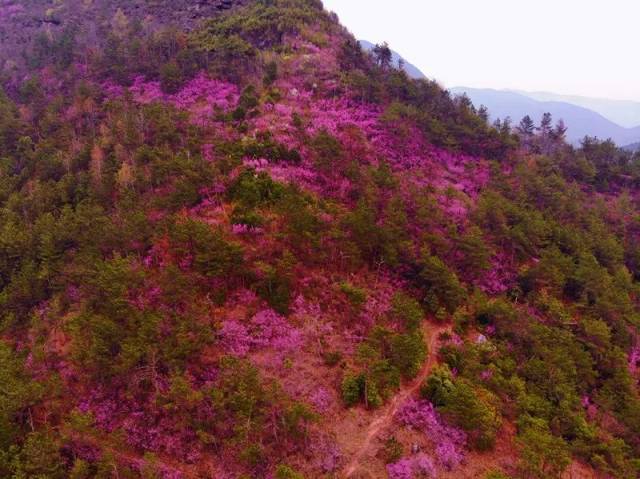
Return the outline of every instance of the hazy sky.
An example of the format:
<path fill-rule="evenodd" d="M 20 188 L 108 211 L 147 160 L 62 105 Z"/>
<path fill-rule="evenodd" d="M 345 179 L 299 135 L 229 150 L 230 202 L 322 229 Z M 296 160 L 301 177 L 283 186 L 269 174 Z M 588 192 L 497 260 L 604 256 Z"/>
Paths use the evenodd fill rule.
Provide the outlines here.
<path fill-rule="evenodd" d="M 640 101 L 640 0 L 324 0 L 325 7 L 335 12 L 356 37 L 376 43 L 384 41 L 428 75 L 448 87 L 460 86 L 522 89 Z"/>

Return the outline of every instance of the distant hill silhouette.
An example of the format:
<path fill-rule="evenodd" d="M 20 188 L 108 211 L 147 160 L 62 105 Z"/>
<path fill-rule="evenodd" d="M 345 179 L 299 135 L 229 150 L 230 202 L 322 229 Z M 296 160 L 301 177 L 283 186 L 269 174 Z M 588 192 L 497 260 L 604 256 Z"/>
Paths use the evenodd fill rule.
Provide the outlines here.
<path fill-rule="evenodd" d="M 524 115 L 529 115 L 537 124 L 545 112 L 550 112 L 555 120 L 563 119 L 568 127 L 567 138 L 573 143 L 577 143 L 586 136 L 596 137 L 600 139 L 611 139 L 620 146 L 627 145 L 640 141 L 640 127 L 626 128 L 615 123 L 595 111 L 579 106 L 565 102 L 557 101 L 539 101 L 523 94 L 512 91 L 506 91 L 490 89 L 479 89 L 463 87 L 457 87 L 450 90 L 454 95 L 466 94 L 476 106 L 484 105 L 488 108 L 491 119 L 510 117 L 516 125 Z"/>
<path fill-rule="evenodd" d="M 627 145 L 624 149 L 632 151 L 640 151 L 640 142 L 635 143 L 630 145 Z"/>
<path fill-rule="evenodd" d="M 393 64 L 397 67 L 402 60 L 404 63 L 403 68 L 410 77 L 416 79 L 423 79 L 427 78 L 425 74 L 418 68 L 414 65 L 409 62 L 396 52 L 392 50 L 392 54 Z M 362 48 L 368 51 L 372 51 L 375 46 L 375 44 L 365 40 L 359 40 Z"/>
<path fill-rule="evenodd" d="M 570 95 L 564 95 L 546 92 L 530 92 L 515 90 L 513 91 L 524 95 L 539 101 L 554 101 L 568 103 L 592 110 L 598 113 L 613 122 L 627 128 L 632 128 L 640 125 L 640 102 L 617 100 Z"/>

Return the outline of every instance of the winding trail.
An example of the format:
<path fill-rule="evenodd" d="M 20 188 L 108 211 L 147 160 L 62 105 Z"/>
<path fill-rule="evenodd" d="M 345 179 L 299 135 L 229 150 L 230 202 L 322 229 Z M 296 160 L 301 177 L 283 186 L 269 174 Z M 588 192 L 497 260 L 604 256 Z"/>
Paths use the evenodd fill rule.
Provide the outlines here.
<path fill-rule="evenodd" d="M 363 458 L 365 458 L 369 450 L 374 439 L 383 431 L 391 425 L 396 414 L 404 403 L 417 392 L 436 364 L 437 356 L 437 348 L 438 338 L 440 334 L 446 331 L 450 331 L 451 326 L 438 326 L 434 327 L 425 327 L 425 334 L 429 334 L 428 351 L 428 358 L 418 376 L 410 383 L 403 387 L 384 408 L 375 413 L 375 419 L 369 424 L 366 435 L 360 447 L 351 460 L 345 467 L 344 472 L 344 477 L 349 478 L 357 471 Z"/>

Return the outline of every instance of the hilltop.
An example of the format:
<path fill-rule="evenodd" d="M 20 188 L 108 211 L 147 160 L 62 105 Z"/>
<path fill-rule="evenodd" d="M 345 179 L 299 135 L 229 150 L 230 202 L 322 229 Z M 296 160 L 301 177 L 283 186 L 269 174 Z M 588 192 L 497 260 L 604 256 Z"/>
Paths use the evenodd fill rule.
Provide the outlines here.
<path fill-rule="evenodd" d="M 3 0 L 0 20 L 5 61 L 0 96 L 0 476 L 13 479 L 166 478 L 484 478 L 636 477 L 640 471 L 639 316 L 640 246 L 640 156 L 591 138 L 578 149 L 567 142 L 562 124 L 492 124 L 486 111 L 424 79 L 415 80 L 394 67 L 392 53 L 382 48 L 369 54 L 318 0 L 268 0 L 240 2 L 56 2 L 54 7 Z"/>
<path fill-rule="evenodd" d="M 427 79 L 426 75 L 416 66 L 409 62 L 398 53 L 392 50 L 392 63 L 396 68 L 400 68 L 407 72 L 409 77 L 415 79 Z M 372 52 L 376 45 L 366 40 L 360 40 L 360 43 L 363 49 L 367 51 Z"/>

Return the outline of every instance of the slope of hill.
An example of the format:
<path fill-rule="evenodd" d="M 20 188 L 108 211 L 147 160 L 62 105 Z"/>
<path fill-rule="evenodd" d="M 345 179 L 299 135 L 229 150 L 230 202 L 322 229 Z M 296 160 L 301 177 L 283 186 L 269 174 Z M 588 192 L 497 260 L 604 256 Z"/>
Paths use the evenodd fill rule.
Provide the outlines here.
<path fill-rule="evenodd" d="M 181 20 L 195 3 L 176 2 L 146 28 L 114 3 L 104 0 L 93 6 L 114 16 L 106 22 L 87 19 L 84 32 L 54 31 L 4 53 L 20 65 L 20 82 L 11 74 L 3 75 L 0 96 L 0 477 L 14 479 L 385 478 L 559 478 L 583 470 L 586 477 L 635 478 L 640 458 L 639 334 L 640 238 L 640 156 L 591 140 L 578 150 L 550 131 L 518 137 L 506 128 L 496 129 L 468 105 L 427 80 L 413 80 L 362 50 L 354 38 L 315 0 L 258 0 L 209 16 L 205 7 L 185 25 Z M 79 3 L 59 1 L 56 7 L 81 7 Z M 0 25 L 13 25 L 5 8 Z"/>
<path fill-rule="evenodd" d="M 172 25 L 177 28 L 187 30 L 193 28 L 200 19 L 214 16 L 233 7 L 245 4 L 247 0 L 157 0 L 153 1 L 133 0 L 114 0 L 104 1 L 82 0 L 68 0 L 52 2 L 48 0 L 1 0 L 0 6 L 0 72 L 6 76 L 11 74 L 16 81 L 20 81 L 25 59 L 17 53 L 32 45 L 45 45 L 47 38 L 57 37 L 61 43 L 72 41 L 90 49 L 96 47 L 96 42 L 105 40 L 109 33 L 132 26 L 148 33 L 163 25 Z M 117 11 L 122 12 L 122 16 L 116 16 Z M 51 52 L 41 51 L 42 56 Z"/>
<path fill-rule="evenodd" d="M 516 123 L 527 114 L 538 123 L 545 112 L 550 112 L 555 119 L 563 119 L 568 127 L 567 137 L 573 143 L 577 143 L 586 136 L 596 137 L 602 139 L 611 139 L 620 146 L 630 144 L 640 139 L 640 126 L 633 128 L 625 128 L 612 122 L 594 111 L 568 103 L 555 101 L 539 101 L 519 93 L 513 92 L 488 89 L 477 89 L 462 87 L 457 87 L 450 90 L 455 94 L 466 93 L 476 106 L 486 105 L 492 118 L 504 118 L 508 116 Z"/>
<path fill-rule="evenodd" d="M 416 79 L 427 79 L 426 75 L 417 67 L 405 59 L 398 53 L 392 50 L 392 62 L 397 68 L 402 62 L 403 68 L 411 78 Z M 363 49 L 370 52 L 375 48 L 375 44 L 365 40 L 359 40 L 361 44 Z"/>
<path fill-rule="evenodd" d="M 516 91 L 516 92 L 539 101 L 545 102 L 550 101 L 568 103 L 592 110 L 600 114 L 609 120 L 626 128 L 633 128 L 640 125 L 640 102 L 617 100 L 570 95 L 563 95 L 546 92 L 536 92 Z"/>

